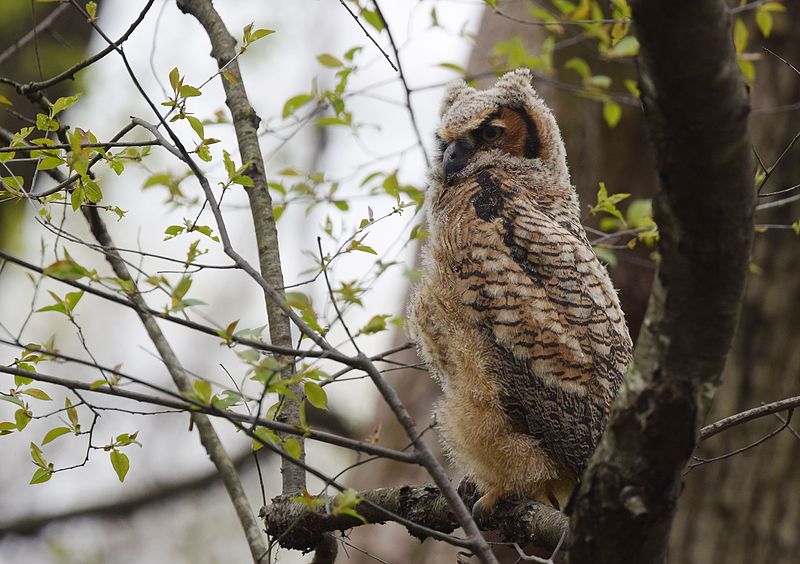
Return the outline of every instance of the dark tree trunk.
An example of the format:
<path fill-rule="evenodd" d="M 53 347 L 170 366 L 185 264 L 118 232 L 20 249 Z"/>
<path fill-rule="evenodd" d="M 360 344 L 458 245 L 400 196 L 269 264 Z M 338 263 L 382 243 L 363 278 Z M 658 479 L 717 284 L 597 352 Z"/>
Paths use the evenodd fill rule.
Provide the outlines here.
<path fill-rule="evenodd" d="M 720 562 L 735 564 L 768 562 L 778 564 L 797 562 L 800 557 L 800 439 L 787 430 L 767 442 L 733 458 L 698 467 L 687 476 L 670 548 L 671 562 L 693 564 Z M 706 421 L 711 421 L 768 402 L 800 393 L 800 279 L 797 268 L 800 249 L 797 237 L 792 231 L 776 230 L 756 235 L 752 260 L 757 272 L 749 277 L 745 303 L 737 337 L 719 390 Z M 753 94 L 753 145 L 769 167 L 800 129 L 800 108 L 775 113 L 762 110 L 800 101 L 800 76 L 772 55 L 764 53 Z M 741 426 L 712 439 L 696 453 L 707 458 L 750 444 L 782 424 L 775 416 Z M 765 44 L 796 66 L 800 66 L 800 4 L 788 2 L 788 15 L 777 18 L 774 34 Z M 771 192 L 800 183 L 800 143 L 788 153 L 761 192 Z M 756 224 L 790 224 L 798 220 L 798 202 L 786 206 L 757 212 Z M 760 204 L 799 193 L 795 191 L 783 196 L 759 199 Z M 800 428 L 796 413 L 794 429 Z"/>

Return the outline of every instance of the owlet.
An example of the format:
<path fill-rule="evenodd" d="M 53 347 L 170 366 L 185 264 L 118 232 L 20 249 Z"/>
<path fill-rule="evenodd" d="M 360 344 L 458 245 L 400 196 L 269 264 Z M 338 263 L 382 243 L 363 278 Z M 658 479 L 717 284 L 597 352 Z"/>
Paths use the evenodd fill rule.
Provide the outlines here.
<path fill-rule="evenodd" d="M 563 508 L 604 430 L 609 410 L 631 356 L 632 344 L 618 297 L 607 272 L 595 256 L 581 224 L 576 192 L 570 180 L 562 137 L 553 115 L 532 87 L 530 72 L 520 69 L 506 74 L 491 89 L 479 91 L 461 82 L 450 87 L 444 97 L 437 134 L 438 154 L 429 172 L 430 183 L 426 204 L 430 235 L 423 253 L 423 275 L 410 304 L 411 329 L 425 363 L 443 388 L 443 397 L 437 406 L 437 420 L 446 453 L 471 477 L 483 495 L 473 511 L 488 510 L 503 495 L 522 496 Z"/>

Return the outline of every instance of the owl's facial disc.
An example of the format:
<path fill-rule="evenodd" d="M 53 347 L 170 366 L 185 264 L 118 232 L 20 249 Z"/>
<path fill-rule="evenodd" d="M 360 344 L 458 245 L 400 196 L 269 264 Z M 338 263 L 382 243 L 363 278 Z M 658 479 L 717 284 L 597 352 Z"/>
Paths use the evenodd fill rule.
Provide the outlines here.
<path fill-rule="evenodd" d="M 540 145 L 536 125 L 528 114 L 522 109 L 504 107 L 486 116 L 479 125 L 453 139 L 439 138 L 443 149 L 442 158 L 442 171 L 447 185 L 453 184 L 459 172 L 463 170 L 474 156 L 481 151 L 497 149 L 516 157 L 530 159 L 539 156 Z"/>

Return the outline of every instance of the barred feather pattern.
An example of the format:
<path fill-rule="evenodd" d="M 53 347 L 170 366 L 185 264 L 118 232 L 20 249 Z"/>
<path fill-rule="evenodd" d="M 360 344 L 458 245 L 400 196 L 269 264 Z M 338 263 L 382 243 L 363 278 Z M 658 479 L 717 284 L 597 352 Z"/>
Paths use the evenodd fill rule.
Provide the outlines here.
<path fill-rule="evenodd" d="M 454 182 L 446 183 L 437 169 L 432 170 L 427 205 L 431 235 L 423 252 L 423 278 L 413 294 L 409 314 L 411 330 L 421 354 L 445 392 L 437 407 L 437 422 L 447 454 L 485 491 L 544 499 L 557 499 L 563 506 L 597 444 L 631 356 L 632 344 L 619 301 L 606 270 L 593 253 L 580 222 L 577 196 L 569 181 L 561 138 L 552 116 L 530 86 L 517 75 L 483 99 L 480 92 L 470 89 L 455 116 L 446 114 L 438 134 L 447 142 L 461 134 L 459 121 L 473 128 L 476 120 L 459 119 L 458 112 L 468 108 L 488 106 L 489 110 L 510 100 L 531 100 L 526 109 L 535 121 L 544 148 L 552 158 L 519 159 L 495 148 L 478 155 Z M 528 88 L 528 92 L 508 94 L 507 90 Z M 458 95 L 449 102 L 458 106 Z"/>

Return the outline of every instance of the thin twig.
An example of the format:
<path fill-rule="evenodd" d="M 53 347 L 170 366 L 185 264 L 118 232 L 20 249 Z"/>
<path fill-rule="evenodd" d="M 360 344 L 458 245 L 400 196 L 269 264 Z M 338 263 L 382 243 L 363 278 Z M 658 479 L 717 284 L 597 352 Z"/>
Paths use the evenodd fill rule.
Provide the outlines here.
<path fill-rule="evenodd" d="M 384 16 L 377 0 L 372 0 L 377 13 L 383 22 L 397 63 L 397 69 L 404 91 L 406 107 L 408 111 L 411 124 L 417 139 L 427 167 L 430 167 L 430 161 L 424 145 L 421 133 L 411 103 L 410 97 L 412 90 L 409 88 L 400 58 L 399 51 L 394 39 L 388 22 Z"/>
<path fill-rule="evenodd" d="M 364 33 L 381 53 L 387 61 L 394 71 L 398 71 L 398 69 L 392 61 L 389 56 L 377 42 L 369 33 L 360 21 L 358 17 L 347 5 L 344 0 L 339 0 L 340 4 L 344 7 L 353 18 Z"/>

